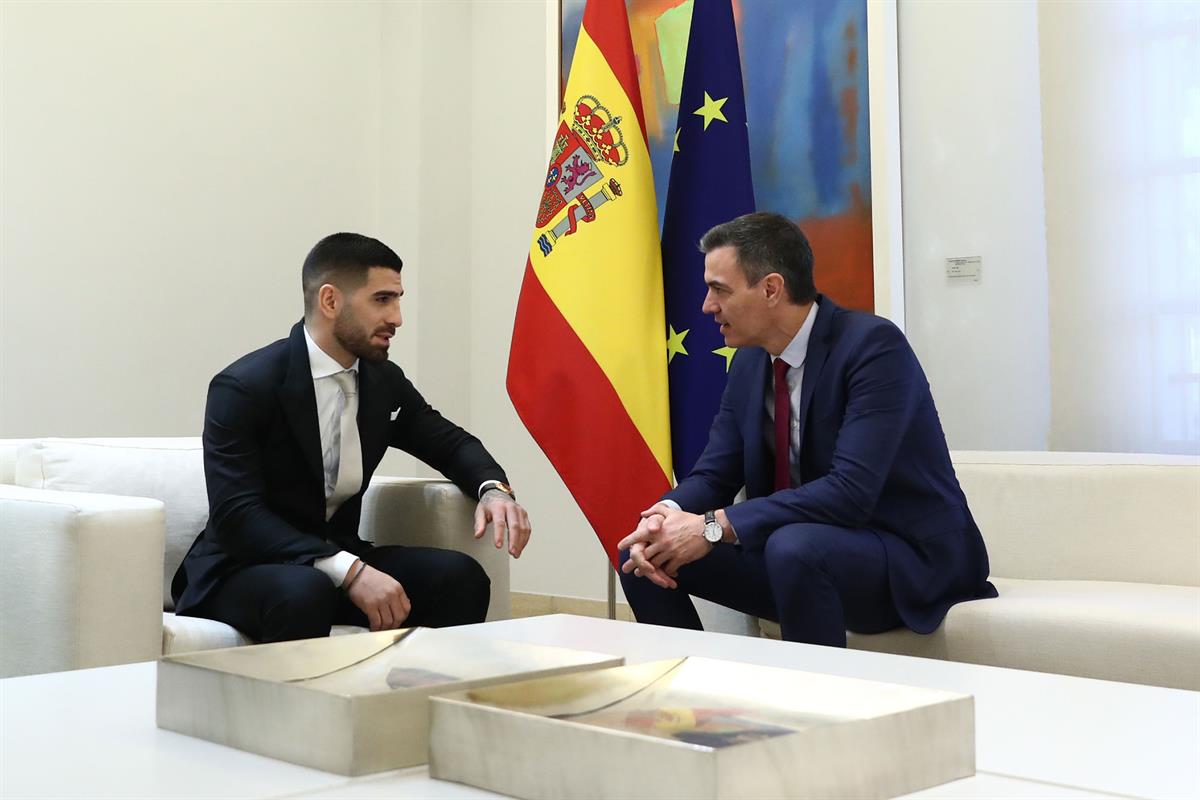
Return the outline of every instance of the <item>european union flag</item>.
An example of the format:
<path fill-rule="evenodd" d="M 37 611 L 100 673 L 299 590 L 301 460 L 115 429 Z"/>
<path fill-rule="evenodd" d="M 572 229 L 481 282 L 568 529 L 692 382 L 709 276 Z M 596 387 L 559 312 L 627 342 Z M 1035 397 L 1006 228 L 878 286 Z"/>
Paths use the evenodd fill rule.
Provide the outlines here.
<path fill-rule="evenodd" d="M 726 347 L 715 322 L 700 311 L 707 290 L 703 280 L 703 255 L 698 250 L 699 239 L 710 227 L 755 210 L 740 58 L 730 0 L 694 0 L 680 100 L 675 145 L 663 223 L 662 246 L 667 321 L 672 445 L 676 480 L 680 480 L 690 472 L 703 449 L 724 388 L 732 350 Z"/>

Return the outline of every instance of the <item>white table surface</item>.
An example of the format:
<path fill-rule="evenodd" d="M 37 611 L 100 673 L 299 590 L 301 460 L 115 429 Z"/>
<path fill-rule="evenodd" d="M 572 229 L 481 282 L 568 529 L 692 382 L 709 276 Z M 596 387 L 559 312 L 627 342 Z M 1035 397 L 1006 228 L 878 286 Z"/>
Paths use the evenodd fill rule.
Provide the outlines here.
<path fill-rule="evenodd" d="M 970 693 L 976 697 L 977 776 L 918 793 L 925 798 L 976 797 L 1200 797 L 1200 693 L 718 634 L 711 634 L 566 615 L 556 615 L 487 623 L 462 629 L 493 638 L 578 648 L 623 655 L 629 663 L 688 655 L 698 655 Z M 101 797 L 140 798 L 251 797 L 256 798 L 495 797 L 471 787 L 431 780 L 423 767 L 352 779 L 263 757 L 155 728 L 155 663 L 147 663 L 0 680 L 0 798 Z"/>

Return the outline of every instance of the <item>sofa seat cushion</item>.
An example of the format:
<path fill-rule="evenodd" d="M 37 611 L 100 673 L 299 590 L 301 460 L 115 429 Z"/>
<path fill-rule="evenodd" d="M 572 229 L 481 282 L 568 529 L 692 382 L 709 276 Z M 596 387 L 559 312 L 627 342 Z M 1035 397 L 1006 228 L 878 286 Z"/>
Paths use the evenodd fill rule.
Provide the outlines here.
<path fill-rule="evenodd" d="M 198 617 L 178 616 L 172 613 L 163 613 L 162 655 L 175 655 L 187 652 L 251 645 L 256 643 L 244 634 L 226 623 Z M 331 635 L 343 635 L 366 632 L 365 628 L 349 625 L 334 625 L 331 630 Z"/>
<path fill-rule="evenodd" d="M 993 579 L 1000 597 L 954 605 L 939 630 L 925 636 L 902 629 L 875 635 L 850 634 L 848 644 L 853 648 L 1119 681 L 1200 690 L 1200 587 L 1100 581 Z"/>
<path fill-rule="evenodd" d="M 226 623 L 199 617 L 177 616 L 172 613 L 163 613 L 162 654 L 169 655 L 202 650 L 219 649 L 254 644 L 253 640 Z"/>
<path fill-rule="evenodd" d="M 163 608 L 173 609 L 169 583 L 191 544 L 208 522 L 208 502 L 204 477 L 201 440 L 197 437 L 167 437 L 160 438 L 70 439 L 37 439 L 19 449 L 15 470 L 16 485 L 33 488 L 64 491 L 101 493 L 149 498 L 162 502 L 165 508 L 165 557 L 163 581 Z"/>

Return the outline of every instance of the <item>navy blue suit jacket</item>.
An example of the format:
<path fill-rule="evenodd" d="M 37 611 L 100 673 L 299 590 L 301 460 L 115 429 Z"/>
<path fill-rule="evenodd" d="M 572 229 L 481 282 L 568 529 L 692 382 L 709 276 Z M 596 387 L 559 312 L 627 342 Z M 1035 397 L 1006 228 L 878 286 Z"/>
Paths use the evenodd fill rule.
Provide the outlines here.
<path fill-rule="evenodd" d="M 987 578 L 989 570 L 986 548 L 956 478 L 928 382 L 905 336 L 889 321 L 870 314 L 842 309 L 821 296 L 805 360 L 800 403 L 800 487 L 773 492 L 773 451 L 765 411 L 765 393 L 771 385 L 771 356 L 761 348 L 739 349 L 731 365 L 727 385 L 705 449 L 690 475 L 665 496 L 692 513 L 724 507 L 743 548 L 762 549 L 773 532 L 789 524 L 808 522 L 876 531 L 885 546 L 892 596 L 906 626 L 922 634 L 935 630 L 953 603 L 997 595 Z M 749 499 L 730 506 L 743 485 Z"/>
<path fill-rule="evenodd" d="M 395 363 L 360 360 L 358 424 L 363 461 L 363 485 L 327 522 L 325 518 L 324 477 L 316 400 L 302 321 L 293 327 L 289 336 L 241 358 L 215 376 L 209 386 L 203 434 L 204 465 L 210 512 L 206 529 L 200 533 L 174 576 L 172 587 L 177 612 L 186 613 L 203 602 L 226 575 L 251 564 L 308 564 L 343 550 L 362 556 L 372 546 L 358 537 L 362 500 L 374 471 L 389 446 L 405 450 L 444 474 L 472 498 L 485 480 L 507 481 L 506 475 L 478 439 L 434 411 Z"/>

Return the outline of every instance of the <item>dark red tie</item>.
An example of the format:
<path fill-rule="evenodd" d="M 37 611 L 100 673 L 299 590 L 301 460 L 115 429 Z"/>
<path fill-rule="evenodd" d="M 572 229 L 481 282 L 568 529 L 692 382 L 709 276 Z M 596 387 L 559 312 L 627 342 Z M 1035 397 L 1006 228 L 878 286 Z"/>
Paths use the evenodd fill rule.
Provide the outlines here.
<path fill-rule="evenodd" d="M 775 491 L 791 487 L 789 458 L 790 440 L 790 418 L 791 406 L 787 375 L 790 365 L 781 358 L 776 358 L 774 362 L 774 431 L 775 453 Z"/>

